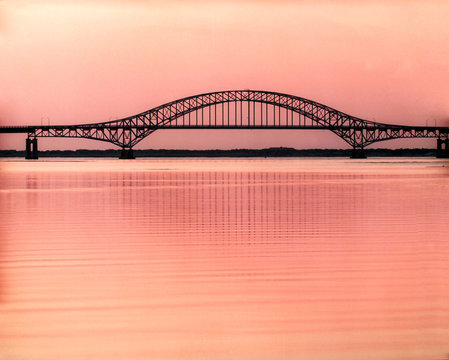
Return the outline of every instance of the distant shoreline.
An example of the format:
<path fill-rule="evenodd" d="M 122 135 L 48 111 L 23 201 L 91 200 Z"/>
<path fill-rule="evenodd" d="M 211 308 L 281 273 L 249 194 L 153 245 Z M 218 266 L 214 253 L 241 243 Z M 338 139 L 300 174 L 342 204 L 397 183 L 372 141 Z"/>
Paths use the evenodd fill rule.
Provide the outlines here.
<path fill-rule="evenodd" d="M 264 149 L 243 149 L 221 150 L 176 150 L 172 149 L 150 150 L 133 150 L 136 157 L 237 157 L 334 157 L 350 157 L 352 149 L 299 149 L 279 147 L 273 147 Z M 121 149 L 97 150 L 78 149 L 80 150 L 49 150 L 39 151 L 39 157 L 45 158 L 54 157 L 65 157 L 69 158 L 76 157 L 107 157 L 118 158 L 120 154 Z M 413 149 L 368 149 L 364 149 L 368 157 L 436 157 L 436 149 L 417 148 Z M 25 157 L 25 151 L 9 150 L 0 150 L 0 158 L 6 158 Z"/>

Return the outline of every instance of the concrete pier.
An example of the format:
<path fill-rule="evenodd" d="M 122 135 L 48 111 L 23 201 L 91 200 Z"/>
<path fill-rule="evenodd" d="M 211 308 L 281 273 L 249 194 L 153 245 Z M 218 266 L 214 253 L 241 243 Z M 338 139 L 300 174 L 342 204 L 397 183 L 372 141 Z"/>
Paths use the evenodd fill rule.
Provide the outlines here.
<path fill-rule="evenodd" d="M 126 149 L 128 148 L 123 148 L 120 155 L 119 159 L 135 159 L 134 153 L 132 148 Z"/>
<path fill-rule="evenodd" d="M 26 159 L 38 159 L 38 145 L 37 138 L 27 138 L 26 141 Z"/>
<path fill-rule="evenodd" d="M 367 157 L 364 149 L 362 148 L 353 148 L 352 153 L 350 158 L 353 159 L 366 159 Z"/>
<path fill-rule="evenodd" d="M 447 139 L 442 139 L 438 138 L 437 141 L 437 150 L 436 157 L 439 158 L 449 158 L 449 138 Z"/>

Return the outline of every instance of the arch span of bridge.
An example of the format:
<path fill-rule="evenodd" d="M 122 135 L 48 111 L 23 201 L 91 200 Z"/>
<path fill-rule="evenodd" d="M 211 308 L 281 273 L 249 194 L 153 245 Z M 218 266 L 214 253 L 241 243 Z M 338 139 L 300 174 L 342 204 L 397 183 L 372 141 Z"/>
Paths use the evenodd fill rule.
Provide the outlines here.
<path fill-rule="evenodd" d="M 365 147 L 376 142 L 401 138 L 437 138 L 437 157 L 449 157 L 449 127 L 409 126 L 388 124 L 370 121 L 355 117 L 314 101 L 291 95 L 276 92 L 252 90 L 234 90 L 207 93 L 179 99 L 156 107 L 144 112 L 117 120 L 87 124 L 9 127 L 5 126 L 0 128 L 1 133 L 28 133 L 26 141 L 27 158 L 34 159 L 38 157 L 37 144 L 37 137 L 57 137 L 84 138 L 109 142 L 122 148 L 121 158 L 133 158 L 133 147 L 156 130 L 162 129 L 315 129 L 331 131 L 348 143 L 352 148 L 352 158 L 365 158 Z"/>

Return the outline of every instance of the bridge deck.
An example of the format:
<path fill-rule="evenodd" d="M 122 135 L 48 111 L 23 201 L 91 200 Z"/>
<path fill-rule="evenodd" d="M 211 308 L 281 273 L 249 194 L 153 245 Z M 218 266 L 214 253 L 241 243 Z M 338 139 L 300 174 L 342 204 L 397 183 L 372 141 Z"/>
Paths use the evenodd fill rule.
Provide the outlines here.
<path fill-rule="evenodd" d="M 388 129 L 415 130 L 423 130 L 431 132 L 447 130 L 446 127 L 413 126 L 385 125 L 380 126 L 376 125 L 352 126 L 336 126 L 302 125 L 238 125 L 208 125 L 177 125 L 169 123 L 165 125 L 147 126 L 125 126 L 101 124 L 87 125 L 61 125 L 39 126 L 0 126 L 0 133 L 30 133 L 39 130 L 45 131 L 54 130 L 99 130 L 103 129 L 112 130 L 143 130 L 152 129 L 156 130 L 163 129 L 235 129 L 245 129 L 249 130 L 253 129 L 260 130 L 264 129 L 271 130 L 283 129 L 298 130 L 327 130 L 338 129 L 347 130 L 351 129 L 368 130 Z"/>

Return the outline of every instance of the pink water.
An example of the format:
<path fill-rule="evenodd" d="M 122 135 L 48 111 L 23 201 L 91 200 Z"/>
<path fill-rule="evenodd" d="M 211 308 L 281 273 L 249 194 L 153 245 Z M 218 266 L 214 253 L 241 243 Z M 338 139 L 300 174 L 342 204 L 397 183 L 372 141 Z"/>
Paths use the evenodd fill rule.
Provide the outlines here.
<path fill-rule="evenodd" d="M 440 360 L 449 358 L 449 164 L 434 159 L 371 159 L 358 161 L 346 159 L 141 159 L 133 161 L 53 159 L 45 161 L 3 160 L 0 165 L 0 360 L 119 359 L 307 359 Z"/>

